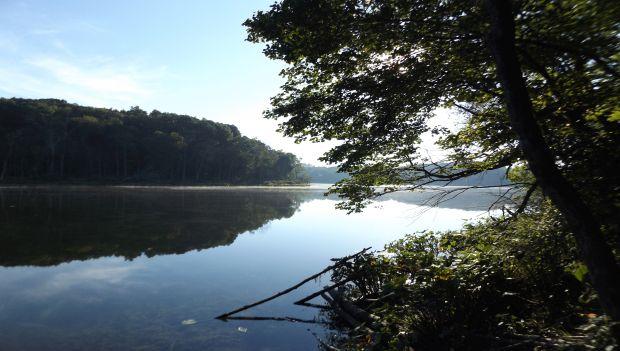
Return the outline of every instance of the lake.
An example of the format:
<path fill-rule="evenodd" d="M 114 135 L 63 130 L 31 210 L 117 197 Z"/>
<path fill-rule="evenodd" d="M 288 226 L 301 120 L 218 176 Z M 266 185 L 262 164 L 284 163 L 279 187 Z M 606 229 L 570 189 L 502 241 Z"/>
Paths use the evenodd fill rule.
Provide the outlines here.
<path fill-rule="evenodd" d="M 215 316 L 271 295 L 300 281 L 330 264 L 330 258 L 346 256 L 371 245 L 376 250 L 406 234 L 422 231 L 459 229 L 464 222 L 485 217 L 499 190 L 472 190 L 432 208 L 424 205 L 436 192 L 395 194 L 376 202 L 362 213 L 348 215 L 334 207 L 338 199 L 323 196 L 325 186 L 315 185 L 308 188 L 210 187 L 0 187 L 0 350 L 317 350 L 317 338 L 328 332 L 318 325 L 275 321 L 218 321 Z M 295 301 L 327 285 L 329 276 L 280 298 L 240 314 L 248 316 L 286 316 L 309 319 L 317 316 L 317 309 L 292 305 Z"/>

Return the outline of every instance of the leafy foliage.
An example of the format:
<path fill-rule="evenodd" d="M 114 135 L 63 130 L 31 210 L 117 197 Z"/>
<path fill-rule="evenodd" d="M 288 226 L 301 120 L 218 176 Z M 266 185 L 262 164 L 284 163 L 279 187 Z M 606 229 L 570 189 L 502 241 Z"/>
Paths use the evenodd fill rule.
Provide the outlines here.
<path fill-rule="evenodd" d="M 584 334 L 578 328 L 585 323 L 602 323 L 595 318 L 601 313 L 594 300 L 593 292 L 584 276 L 583 266 L 578 260 L 573 241 L 553 208 L 544 203 L 541 210 L 521 215 L 515 220 L 501 224 L 491 221 L 466 226 L 463 230 L 443 233 L 422 233 L 410 236 L 387 246 L 385 252 L 378 254 L 367 254 L 334 273 L 333 281 L 353 280 L 346 290 L 349 298 L 380 318 L 382 327 L 375 334 L 341 339 L 342 347 L 363 348 L 371 345 L 377 349 L 447 350 L 451 349 L 468 350 L 497 349 L 504 347 L 511 349 L 554 349 L 562 346 L 584 348 L 582 340 L 590 347 L 602 347 L 613 343 L 609 330 L 598 337 L 590 335 L 584 340 L 568 334 Z M 603 324 L 590 329 L 609 328 Z"/>
<path fill-rule="evenodd" d="M 487 45 L 488 22 L 482 4 L 466 1 L 389 0 L 281 0 L 266 11 L 258 11 L 246 24 L 251 42 L 266 42 L 265 55 L 284 61 L 290 66 L 281 73 L 287 79 L 281 91 L 272 101 L 273 108 L 266 113 L 267 117 L 281 119 L 283 134 L 310 141 L 338 140 L 339 144 L 323 156 L 325 161 L 339 164 L 340 170 L 351 174 L 350 178 L 339 183 L 333 190 L 346 198 L 345 209 L 360 210 L 368 199 L 399 188 L 414 189 L 424 184 L 442 180 L 453 180 L 488 170 L 521 164 L 522 155 L 508 121 L 503 92 L 496 76 L 494 59 Z M 572 0 L 566 1 L 513 0 L 517 49 L 537 121 L 562 173 L 577 189 L 599 216 L 602 223 L 618 232 L 618 175 L 614 168 L 619 159 L 620 125 L 617 121 L 619 88 L 618 19 L 620 8 L 616 1 Z M 421 135 L 430 131 L 441 136 L 440 146 L 448 153 L 449 167 L 440 167 L 428 172 L 433 161 L 418 149 Z M 448 124 L 435 128 L 428 121 L 439 107 L 451 111 Z M 373 187 L 382 183 L 394 186 L 379 190 Z"/>
<path fill-rule="evenodd" d="M 361 280 L 355 289 L 363 296 L 364 289 L 395 290 L 392 300 L 386 299 L 386 334 L 398 345 L 398 334 L 405 332 L 405 345 L 415 345 L 419 337 L 433 338 L 426 345 L 468 345 L 493 347 L 524 332 L 543 334 L 559 315 L 571 317 L 576 307 L 571 284 L 563 279 L 569 266 L 583 279 L 583 266 L 575 263 L 564 226 L 554 216 L 548 217 L 549 207 L 527 207 L 532 196 L 543 199 L 536 189 L 540 186 L 558 207 L 569 224 L 600 297 L 612 318 L 618 318 L 618 291 L 613 284 L 618 268 L 614 255 L 620 238 L 618 173 L 620 130 L 618 120 L 620 48 L 620 7 L 617 1 L 578 0 L 558 1 L 523 0 L 505 1 L 353 0 L 280 0 L 267 11 L 259 11 L 246 22 L 249 41 L 266 44 L 265 55 L 290 64 L 282 73 L 286 81 L 265 116 L 281 120 L 283 134 L 310 141 L 336 140 L 336 145 L 322 159 L 338 165 L 340 170 L 351 175 L 331 189 L 345 200 L 339 207 L 358 212 L 373 198 L 399 190 L 416 190 L 428 184 L 445 184 L 487 171 L 506 169 L 523 189 L 522 203 L 501 221 L 468 228 L 462 232 L 414 237 L 393 246 L 395 258 L 367 258 L 371 262 L 347 273 L 373 283 L 366 287 Z M 429 132 L 438 136 L 438 145 L 448 154 L 444 164 L 431 159 L 418 149 L 422 136 Z M 447 121 L 435 128 L 430 120 L 438 110 L 448 111 Z M 471 331 L 501 339 L 476 340 Z M 530 341 L 523 346 L 505 344 L 500 347 L 532 349 Z M 553 302 L 543 305 L 543 296 L 554 295 Z M 513 255 L 522 241 L 524 254 Z M 535 171 L 533 178 L 524 156 Z M 453 237 L 453 246 L 445 243 Z"/>

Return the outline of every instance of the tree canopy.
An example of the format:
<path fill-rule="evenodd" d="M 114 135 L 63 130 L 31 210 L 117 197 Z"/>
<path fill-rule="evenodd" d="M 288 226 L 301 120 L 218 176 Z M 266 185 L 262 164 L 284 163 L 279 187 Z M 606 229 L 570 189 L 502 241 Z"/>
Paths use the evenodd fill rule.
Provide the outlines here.
<path fill-rule="evenodd" d="M 602 235 L 617 248 L 619 176 L 615 169 L 620 157 L 617 146 L 620 139 L 619 29 L 620 7 L 617 1 L 595 0 L 544 1 L 534 0 L 497 1 L 359 0 L 282 0 L 247 20 L 248 41 L 266 43 L 265 55 L 290 64 L 282 73 L 286 80 L 280 93 L 272 99 L 273 108 L 266 112 L 267 117 L 283 119 L 281 131 L 302 141 L 339 140 L 339 144 L 324 155 L 324 160 L 335 164 L 352 176 L 338 183 L 333 190 L 348 200 L 341 207 L 359 211 L 370 198 L 399 189 L 414 189 L 433 182 L 451 180 L 502 167 L 528 169 L 518 183 L 533 190 L 540 186 L 568 221 L 608 310 L 618 319 L 618 289 L 608 286 L 619 269 Z M 448 152 L 447 165 L 439 167 L 419 150 L 420 137 L 428 131 L 439 135 L 439 146 Z M 438 108 L 449 108 L 456 129 L 433 127 L 429 122 Z"/>
<path fill-rule="evenodd" d="M 237 127 L 183 115 L 154 111 L 148 113 L 136 107 L 126 111 L 81 106 L 54 99 L 31 100 L 25 99 L 0 99 L 0 181 L 11 182 L 36 181 L 98 181 L 105 182 L 207 184 L 261 184 L 272 181 L 297 181 L 302 174 L 301 166 L 295 155 L 275 150 L 257 140 L 242 136 Z"/>
<path fill-rule="evenodd" d="M 488 23 L 482 8 L 465 1 L 446 2 L 377 0 L 367 1 L 321 0 L 305 1 L 285 0 L 273 5 L 269 11 L 259 11 L 246 24 L 251 42 L 268 42 L 264 53 L 271 58 L 284 60 L 291 65 L 282 73 L 287 80 L 266 115 L 271 118 L 283 118 L 282 131 L 301 140 L 341 140 L 341 144 L 327 153 L 323 160 L 340 164 L 341 170 L 353 173 L 353 178 L 339 186 L 341 191 L 353 190 L 351 185 L 404 184 L 429 174 L 394 172 L 396 168 L 418 170 L 417 163 L 431 162 L 418 148 L 421 134 L 429 130 L 428 121 L 438 107 L 449 107 L 453 113 L 454 125 L 463 121 L 464 127 L 455 132 L 434 128 L 442 137 L 440 145 L 450 152 L 451 169 L 435 176 L 457 177 L 518 163 L 522 159 L 516 136 L 510 127 L 491 52 L 486 45 Z M 520 1 L 515 3 L 518 48 L 539 123 L 554 154 L 561 163 L 563 172 L 582 187 L 595 190 L 609 200 L 608 184 L 618 184 L 616 173 L 610 171 L 618 156 L 616 144 L 619 139 L 618 116 L 618 19 L 620 8 L 612 1 Z"/>

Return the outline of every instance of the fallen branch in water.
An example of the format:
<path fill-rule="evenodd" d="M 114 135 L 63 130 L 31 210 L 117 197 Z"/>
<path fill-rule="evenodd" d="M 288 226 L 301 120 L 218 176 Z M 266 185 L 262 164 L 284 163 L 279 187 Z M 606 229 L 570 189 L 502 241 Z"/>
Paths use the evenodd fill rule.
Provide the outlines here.
<path fill-rule="evenodd" d="M 344 310 L 337 301 L 330 296 L 326 293 L 322 293 L 321 295 L 329 304 L 334 312 L 338 315 L 348 324 L 355 329 L 359 327 L 363 324 Z"/>
<path fill-rule="evenodd" d="M 344 297 L 343 291 L 340 289 L 336 290 L 332 290 L 327 293 L 331 296 L 333 300 L 337 302 L 342 309 L 354 318 L 362 322 L 372 329 L 378 329 L 380 322 L 380 318 L 366 311 Z"/>
<path fill-rule="evenodd" d="M 284 316 L 286 317 L 277 317 L 255 316 L 241 316 L 237 317 L 232 316 L 225 318 L 228 320 L 243 320 L 266 321 L 282 321 L 298 323 L 317 324 L 324 324 L 324 322 L 314 319 L 303 319 L 292 317 Z"/>
<path fill-rule="evenodd" d="M 355 330 L 362 331 L 368 335 L 373 335 L 374 331 L 368 326 L 367 322 L 359 320 L 359 319 L 347 310 L 343 304 L 343 300 L 341 294 L 337 293 L 334 290 L 320 294 L 329 304 L 332 308 L 332 311 L 345 321 L 351 327 Z"/>
<path fill-rule="evenodd" d="M 312 300 L 314 298 L 319 296 L 323 293 L 327 292 L 345 284 L 353 280 L 354 279 L 347 279 L 342 281 L 341 281 L 330 286 L 327 286 L 323 289 L 307 296 L 295 302 L 294 303 L 294 304 L 299 305 L 307 305 L 314 306 L 314 304 L 308 304 L 308 301 Z"/>
<path fill-rule="evenodd" d="M 244 311 L 272 300 L 277 298 L 290 292 L 300 287 L 310 281 L 315 279 L 328 272 L 338 267 L 343 264 L 347 261 L 360 255 L 371 249 L 368 247 L 355 254 L 338 259 L 336 259 L 336 263 L 329 266 L 320 272 L 313 275 L 305 279 L 299 283 L 293 286 L 267 298 L 245 306 L 239 308 L 227 313 L 217 316 L 216 319 L 226 320 L 231 316 L 240 312 Z"/>
<path fill-rule="evenodd" d="M 325 305 L 318 304 L 306 302 L 302 302 L 300 303 L 296 303 L 296 304 L 301 306 L 315 308 L 323 310 L 328 309 L 329 309 L 329 306 Z"/>

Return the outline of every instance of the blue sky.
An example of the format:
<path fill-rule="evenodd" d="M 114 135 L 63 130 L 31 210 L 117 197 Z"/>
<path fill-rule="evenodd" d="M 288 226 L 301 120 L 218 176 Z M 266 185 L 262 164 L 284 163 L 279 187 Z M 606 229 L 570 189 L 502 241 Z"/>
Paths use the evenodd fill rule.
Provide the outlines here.
<path fill-rule="evenodd" d="M 267 9 L 273 0 L 188 0 L 184 1 L 138 0 L 23 1 L 0 0 L 0 97 L 46 98 L 51 97 L 87 105 L 124 109 L 137 105 L 148 111 L 155 109 L 162 111 L 186 114 L 237 125 L 245 135 L 257 138 L 276 148 L 296 153 L 304 162 L 315 163 L 318 156 L 328 148 L 324 145 L 296 144 L 275 132 L 278 123 L 262 118 L 262 113 L 269 105 L 269 98 L 275 94 L 282 81 L 277 73 L 285 66 L 262 55 L 262 46 L 245 42 L 245 30 L 241 23 L 259 9 Z"/>

